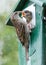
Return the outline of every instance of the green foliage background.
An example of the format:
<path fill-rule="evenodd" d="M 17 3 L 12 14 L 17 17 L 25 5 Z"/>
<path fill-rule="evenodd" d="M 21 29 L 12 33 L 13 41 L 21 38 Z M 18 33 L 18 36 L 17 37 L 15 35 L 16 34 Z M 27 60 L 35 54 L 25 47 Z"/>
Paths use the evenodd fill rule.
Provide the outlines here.
<path fill-rule="evenodd" d="M 2 47 L 2 49 L 0 49 L 1 51 L 0 53 L 2 53 L 2 54 L 0 54 L 0 61 L 1 61 L 1 65 L 18 65 L 18 42 L 17 42 L 17 35 L 16 35 L 15 28 L 11 26 L 7 26 L 7 25 L 5 25 L 5 22 L 7 21 L 8 14 L 6 12 L 1 15 L 0 15 L 0 46 L 2 44 L 1 48 Z M 2 43 L 3 43 L 3 44 Z"/>

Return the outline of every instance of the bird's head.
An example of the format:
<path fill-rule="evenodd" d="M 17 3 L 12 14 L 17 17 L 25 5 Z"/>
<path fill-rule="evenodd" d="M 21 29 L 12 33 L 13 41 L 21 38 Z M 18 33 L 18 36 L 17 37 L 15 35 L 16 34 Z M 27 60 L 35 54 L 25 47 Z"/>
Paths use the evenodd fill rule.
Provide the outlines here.
<path fill-rule="evenodd" d="M 32 12 L 31 12 L 27 10 L 22 12 L 22 16 L 26 19 L 27 25 L 29 32 L 31 31 L 31 24 L 32 16 Z"/>
<path fill-rule="evenodd" d="M 26 19 L 28 23 L 32 20 L 32 12 L 31 12 L 27 10 L 26 11 L 22 11 L 22 15 L 25 19 L 26 17 Z"/>

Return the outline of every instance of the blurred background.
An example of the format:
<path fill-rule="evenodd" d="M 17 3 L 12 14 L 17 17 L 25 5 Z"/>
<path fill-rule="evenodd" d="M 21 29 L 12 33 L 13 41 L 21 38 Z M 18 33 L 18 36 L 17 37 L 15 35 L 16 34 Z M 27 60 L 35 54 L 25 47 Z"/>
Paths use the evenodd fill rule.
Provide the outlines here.
<path fill-rule="evenodd" d="M 9 19 L 10 15 L 12 12 L 14 8 L 15 7 L 16 7 L 20 0 L 0 0 L 0 65 L 18 65 L 18 47 L 17 36 L 15 30 L 15 28 L 11 26 L 6 25 L 6 23 Z"/>

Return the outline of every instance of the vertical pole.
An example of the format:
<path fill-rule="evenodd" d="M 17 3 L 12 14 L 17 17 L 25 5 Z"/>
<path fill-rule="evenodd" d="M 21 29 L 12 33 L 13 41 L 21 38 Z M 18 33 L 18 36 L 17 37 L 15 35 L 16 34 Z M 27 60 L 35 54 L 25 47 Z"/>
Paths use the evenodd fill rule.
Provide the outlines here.
<path fill-rule="evenodd" d="M 26 58 L 25 53 L 25 49 L 22 45 L 20 41 L 19 41 L 18 45 L 19 43 L 18 47 L 19 53 L 19 65 L 26 65 Z"/>

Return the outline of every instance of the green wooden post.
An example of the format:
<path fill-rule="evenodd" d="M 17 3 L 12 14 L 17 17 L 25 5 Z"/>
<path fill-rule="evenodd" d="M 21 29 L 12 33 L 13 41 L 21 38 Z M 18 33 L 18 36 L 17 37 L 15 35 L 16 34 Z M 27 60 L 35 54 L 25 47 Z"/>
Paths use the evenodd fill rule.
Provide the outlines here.
<path fill-rule="evenodd" d="M 43 49 L 43 65 L 46 65 L 46 1 L 43 5 L 43 9 L 42 13 L 43 15 L 42 16 L 43 28 L 43 47 L 42 45 Z"/>
<path fill-rule="evenodd" d="M 19 41 L 18 45 L 19 43 L 18 47 L 19 55 L 19 65 L 26 65 L 26 58 L 25 53 L 25 49 L 22 45 L 20 41 Z"/>
<path fill-rule="evenodd" d="M 41 14 L 42 10 L 41 12 L 42 8 L 40 6 L 36 5 L 35 8 L 36 6 L 36 28 L 33 30 L 32 35 L 32 46 L 35 48 L 36 52 L 32 55 L 31 59 L 32 57 L 32 65 L 41 65 L 42 59 L 42 23 Z"/>
<path fill-rule="evenodd" d="M 32 35 L 31 38 L 31 43 L 32 49 L 35 48 L 36 50 L 36 51 L 31 57 L 31 65 L 46 65 L 46 35 L 45 37 L 46 34 L 46 30 L 45 32 L 46 28 L 45 29 L 46 25 L 46 22 L 45 24 L 46 20 L 46 19 L 44 20 L 41 19 L 44 17 L 46 18 L 46 12 L 45 14 L 46 8 L 46 1 L 44 0 L 29 0 L 32 1 L 34 4 L 35 2 L 36 12 L 36 27 L 33 31 L 31 35 Z M 43 16 L 42 14 L 43 12 Z M 44 2 L 45 2 L 45 3 L 44 4 Z M 30 50 L 30 52 L 31 52 L 31 51 Z"/>

